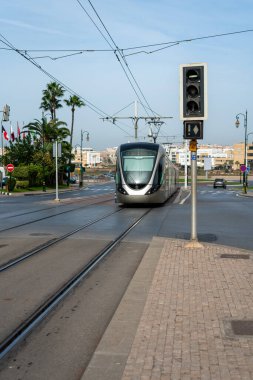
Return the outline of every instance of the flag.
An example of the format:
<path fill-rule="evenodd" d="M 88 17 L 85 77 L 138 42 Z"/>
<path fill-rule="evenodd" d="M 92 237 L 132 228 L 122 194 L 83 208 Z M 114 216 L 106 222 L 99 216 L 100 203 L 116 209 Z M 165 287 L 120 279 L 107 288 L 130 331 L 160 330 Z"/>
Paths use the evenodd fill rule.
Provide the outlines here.
<path fill-rule="evenodd" d="M 14 132 L 11 124 L 10 126 L 10 130 L 11 138 L 12 142 L 14 142 L 15 138 Z"/>
<path fill-rule="evenodd" d="M 9 138 L 8 133 L 7 132 L 3 126 L 2 124 L 2 132 L 4 137 L 8 142 Z"/>

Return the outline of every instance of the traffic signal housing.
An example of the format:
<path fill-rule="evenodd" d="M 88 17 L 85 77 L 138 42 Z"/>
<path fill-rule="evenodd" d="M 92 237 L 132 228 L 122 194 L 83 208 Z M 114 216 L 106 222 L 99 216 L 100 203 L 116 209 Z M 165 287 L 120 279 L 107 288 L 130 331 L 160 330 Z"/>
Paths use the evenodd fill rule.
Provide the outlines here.
<path fill-rule="evenodd" d="M 207 120 L 207 63 L 196 63 L 194 64 L 184 64 L 180 65 L 180 119 L 185 121 L 188 120 Z"/>

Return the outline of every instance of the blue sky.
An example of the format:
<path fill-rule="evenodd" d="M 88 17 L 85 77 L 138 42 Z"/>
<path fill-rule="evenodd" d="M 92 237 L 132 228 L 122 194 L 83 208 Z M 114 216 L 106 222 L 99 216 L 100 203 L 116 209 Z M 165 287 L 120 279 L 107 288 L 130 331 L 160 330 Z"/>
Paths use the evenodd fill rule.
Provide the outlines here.
<path fill-rule="evenodd" d="M 205 36 L 242 31 L 253 29 L 253 0 L 225 0 L 221 1 L 211 0 L 151 0 L 91 0 L 44 0 L 40 2 L 32 0 L 1 0 L 0 33 L 0 54 L 1 70 L 0 107 L 7 103 L 11 108 L 11 119 L 15 131 L 17 122 L 21 125 L 42 117 L 40 105 L 43 90 L 51 79 L 26 59 L 13 50 L 6 50 L 6 39 L 15 49 L 24 50 L 47 72 L 87 101 L 87 106 L 77 110 L 74 135 L 74 144 L 80 143 L 80 130 L 85 130 L 90 132 L 90 142 L 86 144 L 100 150 L 133 140 L 134 128 L 131 120 L 120 120 L 117 125 L 102 121 L 101 117 L 114 114 L 127 106 L 118 116 L 133 116 L 134 112 L 133 102 L 138 99 L 113 51 L 86 52 L 59 59 L 54 59 L 71 53 L 55 51 L 76 49 L 109 50 L 112 42 L 93 10 L 92 4 L 119 49 L 176 41 L 187 40 Z M 155 112 L 163 116 L 173 116 L 162 127 L 160 133 L 162 137 L 157 141 L 179 142 L 183 140 L 183 126 L 179 116 L 179 65 L 185 63 L 206 62 L 208 66 L 208 119 L 205 123 L 203 143 L 230 145 L 244 140 L 243 117 L 240 126 L 237 130 L 234 125 L 236 114 L 248 112 L 248 132 L 253 132 L 252 70 L 253 64 L 253 32 L 248 32 L 182 43 L 150 54 L 143 53 L 126 56 L 126 62 L 145 98 L 144 100 L 135 83 L 134 88 L 143 104 L 147 106 L 146 101 Z M 65 105 L 56 115 L 70 125 L 71 116 L 70 111 Z M 140 139 L 147 137 L 149 128 L 144 121 L 139 121 L 139 132 Z M 149 52 L 162 46 L 123 51 L 125 55 L 142 50 Z M 146 116 L 149 111 L 139 104 L 138 111 L 140 116 Z M 108 41 L 107 43 L 83 9 L 87 11 Z M 89 107 L 90 102 L 101 111 L 95 112 Z M 65 99 L 71 95 L 66 90 Z M 5 123 L 6 128 L 9 129 L 9 123 Z M 40 50 L 55 50 L 45 52 Z M 123 63 L 124 69 L 129 73 Z"/>

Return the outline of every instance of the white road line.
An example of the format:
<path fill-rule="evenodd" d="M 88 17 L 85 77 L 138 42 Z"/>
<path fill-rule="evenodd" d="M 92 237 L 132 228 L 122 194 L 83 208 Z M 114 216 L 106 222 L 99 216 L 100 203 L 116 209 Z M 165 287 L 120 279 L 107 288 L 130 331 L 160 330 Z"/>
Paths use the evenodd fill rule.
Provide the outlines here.
<path fill-rule="evenodd" d="M 191 192 L 189 192 L 189 193 L 184 199 L 183 198 L 179 204 L 181 205 L 185 203 L 184 202 L 188 199 L 191 194 Z"/>

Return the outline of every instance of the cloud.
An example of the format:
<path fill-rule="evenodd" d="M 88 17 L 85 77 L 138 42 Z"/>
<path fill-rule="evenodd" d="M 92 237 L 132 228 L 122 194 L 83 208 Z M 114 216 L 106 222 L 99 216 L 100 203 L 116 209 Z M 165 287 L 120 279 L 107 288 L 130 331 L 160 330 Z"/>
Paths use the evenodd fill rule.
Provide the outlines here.
<path fill-rule="evenodd" d="M 0 18 L 0 23 L 3 23 L 9 25 L 15 26 L 15 27 L 27 29 L 35 31 L 49 34 L 54 35 L 60 35 L 65 36 L 70 35 L 61 31 L 45 28 L 38 27 L 33 25 L 18 21 L 14 20 Z"/>

